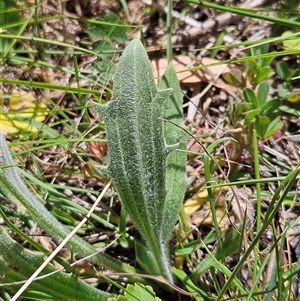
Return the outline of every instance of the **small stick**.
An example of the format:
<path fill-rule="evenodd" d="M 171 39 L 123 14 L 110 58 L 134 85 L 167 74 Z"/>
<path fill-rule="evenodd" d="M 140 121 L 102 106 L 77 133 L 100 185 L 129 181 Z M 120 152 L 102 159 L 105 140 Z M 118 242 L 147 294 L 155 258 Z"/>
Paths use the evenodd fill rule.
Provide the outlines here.
<path fill-rule="evenodd" d="M 20 296 L 29 286 L 41 272 L 47 265 L 61 250 L 65 245 L 71 238 L 85 223 L 90 217 L 93 212 L 103 197 L 110 186 L 111 184 L 111 179 L 104 188 L 92 207 L 88 213 L 83 219 L 70 233 L 53 252 L 45 261 L 36 271 L 26 282 L 18 291 L 13 297 L 10 301 L 16 301 Z"/>

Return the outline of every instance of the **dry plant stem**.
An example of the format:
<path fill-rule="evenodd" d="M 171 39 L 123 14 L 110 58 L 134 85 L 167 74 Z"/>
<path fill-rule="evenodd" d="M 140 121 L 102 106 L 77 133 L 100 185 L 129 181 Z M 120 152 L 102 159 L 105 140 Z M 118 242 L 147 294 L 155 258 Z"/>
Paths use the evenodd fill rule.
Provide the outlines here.
<path fill-rule="evenodd" d="M 237 23 L 242 17 L 242 16 L 230 13 L 231 12 L 226 12 L 219 15 L 214 19 L 209 19 L 203 22 L 198 22 L 190 18 L 184 18 L 185 23 L 194 26 L 184 34 L 186 35 L 174 36 L 172 38 L 172 44 L 179 44 L 187 40 L 189 41 L 199 37 L 200 35 L 204 35 L 211 31 L 217 27 L 219 28 L 223 28 L 233 23 Z M 261 6 L 266 1 L 262 0 L 258 0 L 254 1 L 250 0 L 242 4 L 239 8 L 253 8 Z M 156 9 L 163 13 L 167 13 L 167 7 L 164 7 L 152 1 L 150 4 L 155 5 Z M 172 14 L 174 18 L 178 18 L 179 16 L 175 10 Z M 147 4 L 150 2 L 145 0 L 143 2 Z"/>
<path fill-rule="evenodd" d="M 94 204 L 88 213 L 85 217 L 62 242 L 45 261 L 36 271 L 26 282 L 18 291 L 11 300 L 12 301 L 16 301 L 21 295 L 29 286 L 42 271 L 50 262 L 61 250 L 65 245 L 71 238 L 85 223 L 90 217 L 93 212 L 107 191 L 111 184 L 111 179 L 104 188 Z"/>

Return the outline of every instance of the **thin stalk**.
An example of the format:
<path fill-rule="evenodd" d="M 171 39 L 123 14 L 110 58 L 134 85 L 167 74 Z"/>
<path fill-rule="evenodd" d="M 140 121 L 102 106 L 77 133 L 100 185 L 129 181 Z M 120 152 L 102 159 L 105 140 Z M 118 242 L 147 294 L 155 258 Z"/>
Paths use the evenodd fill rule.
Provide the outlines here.
<path fill-rule="evenodd" d="M 172 60 L 172 49 L 173 51 L 172 44 L 172 2 L 173 2 L 172 0 L 168 0 L 168 4 L 167 19 L 167 57 L 169 64 Z"/>
<path fill-rule="evenodd" d="M 87 88 L 82 88 L 67 86 L 58 85 L 54 84 L 50 84 L 42 82 L 37 82 L 22 80 L 5 79 L 0 77 L 0 82 L 3 82 L 7 84 L 13 84 L 17 85 L 22 86 L 22 85 L 31 87 L 38 88 L 46 89 L 64 91 L 70 93 L 78 93 L 80 90 L 80 93 L 85 94 L 91 94 L 100 96 L 102 92 L 103 91 L 98 90 L 94 90 Z"/>
<path fill-rule="evenodd" d="M 256 186 L 256 231 L 259 232 L 261 228 L 261 183 L 257 181 Z M 258 153 L 257 135 L 255 129 L 253 129 L 253 145 L 254 165 L 255 179 L 259 180 L 260 178 L 259 158 Z M 253 276 L 254 280 L 256 278 L 256 274 L 259 261 L 259 256 L 258 252 L 259 248 L 259 243 L 258 241 L 256 248 L 254 248 L 254 255 L 255 253 L 254 260 Z"/>
<path fill-rule="evenodd" d="M 291 26 L 299 28 L 300 26 L 299 22 L 297 21 L 292 21 L 290 20 L 267 16 L 258 14 L 254 9 L 250 9 L 233 7 L 220 5 L 216 4 L 212 2 L 204 2 L 196 0 L 186 0 L 186 2 L 200 5 L 206 7 L 212 8 L 218 10 L 229 12 L 234 14 L 241 15 L 249 17 L 256 19 L 259 19 L 271 22 L 277 24 L 279 24 L 287 26 Z"/>

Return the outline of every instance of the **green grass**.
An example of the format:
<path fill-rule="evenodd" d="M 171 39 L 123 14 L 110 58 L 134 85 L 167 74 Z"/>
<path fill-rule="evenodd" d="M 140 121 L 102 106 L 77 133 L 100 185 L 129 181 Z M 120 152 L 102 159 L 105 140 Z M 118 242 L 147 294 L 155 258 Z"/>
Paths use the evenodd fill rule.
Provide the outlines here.
<path fill-rule="evenodd" d="M 67 271 L 79 279 L 93 278 L 98 280 L 88 285 L 95 291 L 108 289 L 107 281 L 112 284 L 110 292 L 121 295 L 119 289 L 126 289 L 126 284 L 138 281 L 151 286 L 157 296 L 164 300 L 176 300 L 175 294 L 168 298 L 171 291 L 181 294 L 189 294 L 193 300 L 297 300 L 298 296 L 293 296 L 293 287 L 300 269 L 299 260 L 290 255 L 295 249 L 296 231 L 300 218 L 288 213 L 299 208 L 299 193 L 296 186 L 299 181 L 299 166 L 296 159 L 282 162 L 281 158 L 260 149 L 260 143 L 272 146 L 273 137 L 259 137 L 256 126 L 263 127 L 262 117 L 275 118 L 272 112 L 260 111 L 245 127 L 245 115 L 249 107 L 238 106 L 232 98 L 226 112 L 215 126 L 227 131 L 241 129 L 221 138 L 216 135 L 213 127 L 209 129 L 210 143 L 205 138 L 190 133 L 201 145 L 201 151 L 188 152 L 189 163 L 201 162 L 204 166 L 201 170 L 202 190 L 208 193 L 204 202 L 212 221 L 206 226 L 194 227 L 182 208 L 172 244 L 172 263 L 177 257 L 181 263 L 173 266 L 173 273 L 176 279 L 175 287 L 158 277 L 147 275 L 135 264 L 134 243 L 142 241 L 121 209 L 115 191 L 111 188 L 90 217 L 77 233 L 82 237 L 94 238 L 95 233 L 101 237 L 91 243 L 95 247 L 107 250 L 108 254 L 135 267 L 136 271 L 123 274 L 114 271 L 88 270 L 81 274 L 71 266 L 72 259 L 79 260 L 74 253 L 63 259 L 55 258 Z M 38 1 L 29 9 L 22 6 L 14 10 L 10 2 L 0 1 L 0 11 L 10 16 L 0 23 L 1 98 L 10 100 L 12 88 L 34 92 L 35 97 L 46 104 L 46 117 L 44 121 L 31 121 L 36 128 L 35 132 L 29 132 L 22 128 L 6 135 L 15 163 L 23 180 L 35 196 L 58 220 L 71 231 L 84 219 L 103 188 L 110 179 L 93 174 L 92 166 L 97 163 L 106 163 L 107 155 L 102 158 L 91 152 L 90 142 L 105 142 L 105 125 L 96 116 L 90 103 L 95 100 L 104 103 L 111 98 L 111 81 L 118 53 L 125 48 L 126 40 L 131 40 L 133 32 L 141 29 L 127 23 L 128 9 L 126 1 L 120 1 L 122 10 L 118 18 L 109 19 L 79 18 L 74 19 L 89 28 L 88 34 L 78 40 L 51 40 L 44 37 L 43 25 L 47 21 L 73 20 L 65 15 L 43 16 L 39 8 L 42 3 Z M 299 40 L 299 11 L 288 1 L 284 1 L 277 11 L 263 6 L 259 11 L 201 2 L 202 6 L 270 22 L 274 29 L 274 36 L 257 41 L 247 41 L 226 45 L 223 41 L 221 32 L 217 44 L 209 49 L 214 54 L 219 50 L 228 51 L 242 47 L 245 55 L 239 58 L 227 59 L 217 64 L 235 64 L 245 70 L 249 64 L 258 68 L 269 67 L 271 74 L 261 81 L 268 81 L 275 90 L 279 80 L 289 85 L 285 97 L 275 93 L 272 97 L 280 100 L 280 106 L 273 111 L 281 118 L 289 111 L 289 118 L 296 117 L 299 99 L 292 103 L 288 98 L 298 91 L 296 81 L 279 75 L 276 66 L 284 57 L 295 58 L 300 49 L 285 47 L 287 41 Z M 40 232 L 29 233 L 36 225 L 23 206 L 15 206 L 5 195 L 2 182 L 0 186 L 1 231 L 9 233 L 15 242 L 21 243 L 25 250 L 37 250 L 47 255 L 54 251 L 55 246 L 50 250 L 33 238 L 40 237 Z M 217 227 L 221 219 L 214 189 L 218 188 L 230 190 L 234 197 L 239 196 L 239 189 L 249 187 L 252 191 L 251 199 L 255 210 L 255 220 L 249 229 L 247 225 L 247 212 L 240 209 L 245 220 L 238 221 L 232 211 L 232 199 L 226 199 L 223 216 L 231 215 L 231 224 L 225 229 Z M 7 278 L 0 278 L 0 299 L 11 300 L 21 286 L 9 285 Z M 170 9 L 165 21 L 168 60 L 175 56 L 172 52 L 171 38 L 174 30 Z M 34 286 L 32 292 L 27 294 L 27 301 L 35 294 L 36 300 L 54 300 L 63 296 L 44 296 L 40 287 Z M 250 71 L 242 73 L 251 88 L 257 94 L 255 81 Z M 236 87 L 238 97 L 245 103 L 243 96 L 245 86 L 237 84 L 232 78 L 231 85 Z M 192 184 L 186 194 L 186 199 L 197 196 L 199 187 Z M 289 138 L 283 140 L 288 146 L 287 139 L 299 136 L 299 128 L 289 134 L 284 127 L 281 132 Z M 141 289 L 129 287 L 126 300 L 138 300 L 129 298 Z M 190 4 L 200 5 L 199 1 L 186 1 L 184 5 L 187 12 Z M 289 37 L 280 35 L 287 27 L 293 32 Z M 39 258 L 28 253 L 36 262 L 35 270 L 40 266 Z M 117 28 L 123 28 L 128 36 L 119 36 Z M 204 69 L 210 66 L 195 66 L 188 70 Z M 230 159 L 229 146 L 237 150 Z M 100 29 L 105 33 L 102 39 L 96 35 Z M 0 129 L 4 130 L 2 122 L 5 115 L 0 115 Z M 298 68 L 291 64 L 289 75 Z M 249 153 L 250 158 L 246 163 L 242 157 Z M 49 266 L 47 272 L 59 270 Z M 28 13 L 25 19 L 18 12 Z M 267 45 L 272 50 L 262 51 Z M 0 275 L 6 272 L 0 268 Z M 0 260 L 4 256 L 0 251 Z"/>

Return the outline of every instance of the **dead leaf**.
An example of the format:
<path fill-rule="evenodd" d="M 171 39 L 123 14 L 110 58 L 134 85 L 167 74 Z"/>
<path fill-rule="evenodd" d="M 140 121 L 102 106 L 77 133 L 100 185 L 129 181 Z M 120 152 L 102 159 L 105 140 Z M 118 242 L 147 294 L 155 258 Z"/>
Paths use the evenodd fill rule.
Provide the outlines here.
<path fill-rule="evenodd" d="M 93 154 L 101 160 L 102 160 L 103 156 L 105 156 L 107 153 L 108 148 L 107 143 L 108 142 L 102 141 L 91 141 L 89 144 L 89 148 L 91 153 Z"/>
<path fill-rule="evenodd" d="M 32 132 L 36 132 L 38 129 L 30 123 L 31 120 L 35 120 L 40 122 L 44 120 L 47 114 L 46 108 L 45 104 L 41 102 L 37 102 L 33 94 L 28 92 L 13 90 L 9 98 L 5 99 L 2 92 L 0 90 L 0 128 L 3 134 L 5 135 L 18 132 L 18 131 L 23 130 Z M 25 118 L 29 121 L 21 120 L 21 119 Z"/>
<path fill-rule="evenodd" d="M 232 211 L 237 220 L 235 221 L 238 223 L 244 223 L 245 218 L 246 220 L 246 228 L 247 230 L 253 227 L 255 219 L 255 211 L 251 197 L 252 193 L 251 189 L 246 187 L 237 189 L 239 188 L 232 187 L 233 191 L 231 190 L 227 192 L 226 197 L 229 203 L 231 201 Z"/>
<path fill-rule="evenodd" d="M 207 188 L 206 190 L 201 190 L 184 204 L 184 208 L 185 212 L 189 219 L 191 223 L 197 227 L 204 225 L 212 227 L 214 226 L 213 220 L 213 216 L 211 210 Z M 218 226 L 222 229 L 228 228 L 229 221 L 226 215 L 227 209 L 227 201 L 225 196 L 228 191 L 228 187 L 224 187 L 220 188 L 213 188 L 213 194 L 215 206 L 216 216 L 218 222 Z"/>
<path fill-rule="evenodd" d="M 172 62 L 177 73 L 178 79 L 181 83 L 197 83 L 202 81 L 207 82 L 216 80 L 222 74 L 231 71 L 227 64 L 222 64 L 222 62 L 218 60 L 210 58 L 201 58 L 201 60 L 196 60 L 196 64 L 189 56 L 185 55 L 177 55 L 172 61 Z M 151 60 L 152 67 L 156 80 L 159 81 L 163 75 L 168 65 L 168 62 L 166 58 L 162 58 L 158 60 Z M 192 71 L 186 69 L 193 68 L 204 65 L 208 65 L 205 69 L 201 69 Z M 221 65 L 208 66 L 214 64 L 219 64 Z"/>
<path fill-rule="evenodd" d="M 74 266 L 78 273 L 81 274 L 96 275 L 96 270 L 94 269 L 94 265 L 86 261 L 79 261 L 74 264 Z"/>

